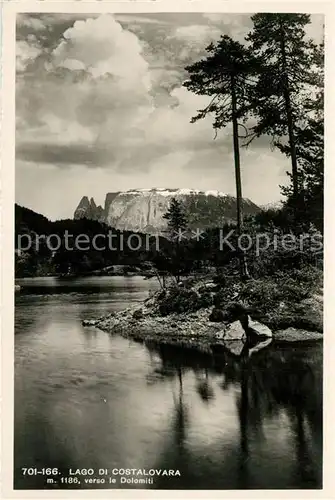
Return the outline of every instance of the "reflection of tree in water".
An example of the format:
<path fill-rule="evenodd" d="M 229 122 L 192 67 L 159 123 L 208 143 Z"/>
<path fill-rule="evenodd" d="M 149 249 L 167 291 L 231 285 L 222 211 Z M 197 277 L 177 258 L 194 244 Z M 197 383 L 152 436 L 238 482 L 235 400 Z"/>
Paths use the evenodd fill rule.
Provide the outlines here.
<path fill-rule="evenodd" d="M 210 383 L 210 379 L 209 375 L 208 370 L 206 367 L 204 370 L 205 374 L 205 378 L 201 373 L 200 377 L 196 372 L 197 380 L 198 380 L 196 388 L 198 394 L 203 401 L 208 403 L 212 400 L 214 399 L 214 391 Z"/>
<path fill-rule="evenodd" d="M 173 428 L 174 442 L 177 447 L 181 458 L 185 451 L 185 440 L 187 431 L 188 417 L 188 410 L 184 402 L 183 386 L 183 382 L 182 378 L 183 376 L 181 367 L 178 367 L 177 371 L 178 373 L 179 389 L 179 393 L 177 398 L 174 393 L 175 416 L 173 422 Z"/>
<path fill-rule="evenodd" d="M 309 488 L 321 487 L 322 425 L 322 371 L 321 348 L 317 357 L 313 348 L 295 349 L 291 347 L 285 349 L 274 346 L 257 352 L 250 357 L 248 350 L 244 350 L 241 357 L 236 357 L 223 350 L 214 350 L 214 355 L 168 346 L 150 346 L 159 356 L 162 366 L 171 375 L 174 370 L 174 378 L 179 380 L 179 399 L 175 398 L 174 414 L 172 418 L 170 446 L 161 458 L 165 468 L 180 468 L 183 472 L 183 481 L 169 481 L 164 487 L 175 487 L 202 488 L 226 488 L 225 481 L 232 482 L 227 476 L 233 472 L 222 470 L 220 485 L 209 479 L 213 473 L 209 464 L 200 456 L 195 459 L 204 461 L 200 469 L 204 471 L 204 484 L 188 468 L 188 460 L 187 434 L 191 409 L 186 409 L 183 397 L 183 371 L 193 371 L 196 376 L 196 392 L 201 399 L 208 402 L 214 398 L 214 393 L 210 384 L 211 374 L 223 374 L 222 390 L 227 390 L 232 386 L 239 387 L 236 400 L 240 432 L 239 455 L 239 464 L 235 473 L 235 488 L 275 487 L 280 488 L 290 487 Z M 254 484 L 252 459 L 254 446 L 264 440 L 263 427 L 266 419 L 281 418 L 283 408 L 291 423 L 294 456 L 288 458 L 292 463 L 291 477 L 287 478 L 287 484 L 271 484 L 271 478 L 263 477 L 264 485 Z"/>
<path fill-rule="evenodd" d="M 286 413 L 290 418 L 294 439 L 295 460 L 296 468 L 292 475 L 292 484 L 297 483 L 304 487 L 315 487 L 321 483 L 321 475 L 320 464 L 313 462 L 313 452 L 308 444 L 314 441 L 319 449 L 317 455 L 321 457 L 320 445 L 322 441 L 322 401 L 318 396 L 321 390 L 321 379 L 313 369 L 313 358 L 307 359 L 298 351 L 292 348 L 285 350 L 266 350 L 258 353 L 251 359 L 245 357 L 241 358 L 240 395 L 238 403 L 238 411 L 240 423 L 241 447 L 245 464 L 250 455 L 250 449 L 251 433 L 261 431 L 265 418 L 278 416 L 282 408 L 286 409 Z M 314 433 L 314 439 L 308 439 L 308 433 Z"/>

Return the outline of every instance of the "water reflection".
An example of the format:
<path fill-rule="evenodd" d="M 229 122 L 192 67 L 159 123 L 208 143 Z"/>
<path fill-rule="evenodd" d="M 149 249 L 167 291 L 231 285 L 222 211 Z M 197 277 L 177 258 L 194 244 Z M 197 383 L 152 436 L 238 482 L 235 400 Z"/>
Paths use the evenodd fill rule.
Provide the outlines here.
<path fill-rule="evenodd" d="M 317 344 L 283 348 L 272 343 L 268 345 L 214 345 L 202 352 L 191 348 L 182 348 L 166 344 L 138 343 L 91 328 L 82 328 L 81 320 L 101 314 L 106 310 L 120 309 L 147 292 L 148 281 L 133 280 L 131 291 L 128 284 L 115 280 L 116 292 L 109 292 L 109 283 L 101 284 L 101 290 L 94 294 L 86 295 L 85 291 L 67 294 L 16 294 L 15 378 L 15 486 L 24 489 L 46 487 L 41 477 L 23 478 L 20 469 L 25 466 L 58 467 L 65 472 L 71 467 L 113 468 L 120 467 L 180 469 L 181 477 L 157 477 L 151 488 L 224 489 L 267 488 L 321 488 L 322 454 L 322 345 Z M 71 486 L 56 484 L 47 488 L 65 488 Z"/>
<path fill-rule="evenodd" d="M 208 461 L 197 455 L 197 468 L 187 467 L 187 473 L 182 480 L 190 489 L 199 487 L 199 469 L 204 478 L 211 476 L 209 488 L 222 488 L 222 477 L 226 488 L 232 487 L 240 489 L 261 488 L 320 488 L 322 481 L 322 467 L 320 460 L 322 453 L 322 381 L 320 365 L 320 352 L 317 356 L 313 347 L 303 352 L 297 352 L 291 347 L 287 349 L 279 349 L 275 346 L 265 349 L 271 342 L 266 342 L 256 350 L 256 344 L 244 349 L 240 358 L 225 350 L 212 357 L 206 354 L 167 345 L 148 344 L 148 349 L 158 353 L 161 361 L 161 374 L 171 378 L 174 369 L 175 379 L 179 381 L 179 396 L 175 401 L 175 412 L 171 419 L 171 443 L 156 467 L 166 467 L 167 462 L 174 466 L 181 463 L 181 467 L 185 472 L 185 458 L 191 451 L 188 446 L 189 410 L 184 400 L 183 385 L 183 368 L 194 371 L 196 392 L 203 402 L 209 404 L 215 397 L 213 386 L 216 373 L 222 375 L 221 389 L 226 391 L 233 387 L 237 389 L 235 395 L 240 437 L 238 449 L 229 451 L 238 457 L 234 468 L 232 461 L 221 468 L 219 478 L 210 470 Z M 264 464 L 261 465 L 263 478 L 256 472 L 257 464 L 266 446 L 271 446 L 271 439 L 276 441 L 276 446 L 281 447 L 280 442 L 275 434 L 278 430 L 270 423 L 282 420 L 282 426 L 292 439 L 292 456 L 287 458 L 294 464 L 284 485 L 279 469 L 275 472 L 269 468 L 269 475 L 264 477 Z M 171 478 L 168 482 L 162 478 L 159 483 L 161 487 L 171 487 Z M 177 488 L 178 480 L 172 481 Z"/>

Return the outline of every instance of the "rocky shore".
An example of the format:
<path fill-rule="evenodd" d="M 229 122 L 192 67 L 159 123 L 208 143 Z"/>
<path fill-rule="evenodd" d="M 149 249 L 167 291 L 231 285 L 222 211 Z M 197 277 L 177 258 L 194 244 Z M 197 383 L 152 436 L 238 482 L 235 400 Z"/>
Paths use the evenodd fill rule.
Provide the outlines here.
<path fill-rule="evenodd" d="M 247 345 L 249 352 L 273 343 L 294 343 L 312 341 L 322 341 L 323 335 L 320 326 L 322 322 L 322 298 L 318 295 L 298 303 L 301 319 L 311 314 L 314 319 L 315 329 L 306 329 L 287 325 L 283 328 L 271 328 L 271 324 L 265 324 L 255 318 L 250 310 L 238 301 L 228 301 L 226 308 L 220 309 L 214 306 L 200 307 L 196 310 L 176 313 L 162 314 L 162 295 L 164 301 L 168 303 L 174 299 L 176 293 L 168 290 L 164 292 L 157 292 L 142 303 L 134 305 L 120 312 L 113 312 L 108 315 L 95 319 L 83 321 L 83 326 L 93 326 L 110 333 L 115 333 L 140 341 L 150 341 L 175 344 L 209 349 L 220 346 L 239 356 Z M 215 285 L 208 282 L 205 286 L 211 295 L 215 294 Z M 280 313 L 284 315 L 286 305 L 282 304 Z M 200 295 L 198 290 L 193 288 L 189 293 L 194 293 Z"/>

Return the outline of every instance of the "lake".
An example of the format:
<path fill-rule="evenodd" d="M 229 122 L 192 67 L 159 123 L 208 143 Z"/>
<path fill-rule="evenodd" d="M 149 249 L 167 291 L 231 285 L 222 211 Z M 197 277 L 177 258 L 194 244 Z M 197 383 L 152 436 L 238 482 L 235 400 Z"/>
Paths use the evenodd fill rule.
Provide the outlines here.
<path fill-rule="evenodd" d="M 139 343 L 89 327 L 82 327 L 82 320 L 98 317 L 108 312 L 120 310 L 147 297 L 150 290 L 158 289 L 155 280 L 146 280 L 141 277 L 101 277 L 61 280 L 47 277 L 16 280 L 23 288 L 15 294 L 15 489 L 117 488 L 208 489 L 253 489 L 322 488 L 322 345 L 317 343 L 294 347 L 271 346 L 244 361 L 221 351 L 211 354 L 165 345 Z M 124 469 L 157 470 L 150 483 L 121 483 Z M 105 479 L 105 483 L 86 483 L 84 474 L 70 475 L 70 470 L 93 469 L 92 478 Z M 45 468 L 57 468 L 57 474 L 51 478 Z M 181 472 L 179 474 L 161 475 L 164 469 Z"/>

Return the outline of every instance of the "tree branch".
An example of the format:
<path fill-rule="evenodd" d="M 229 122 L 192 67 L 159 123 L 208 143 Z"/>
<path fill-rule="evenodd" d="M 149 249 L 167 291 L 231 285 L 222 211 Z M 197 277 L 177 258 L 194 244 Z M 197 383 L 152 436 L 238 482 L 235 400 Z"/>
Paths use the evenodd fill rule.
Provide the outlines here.
<path fill-rule="evenodd" d="M 241 135 L 237 136 L 242 139 L 244 139 L 248 137 L 249 133 L 247 128 L 244 124 L 240 123 L 237 124 L 237 125 L 244 128 L 246 135 L 244 136 L 239 136 Z"/>
<path fill-rule="evenodd" d="M 244 138 L 250 137 L 250 139 L 248 141 L 241 145 L 241 147 L 247 148 L 256 137 L 258 137 L 258 134 L 255 132 L 249 134 Z"/>

